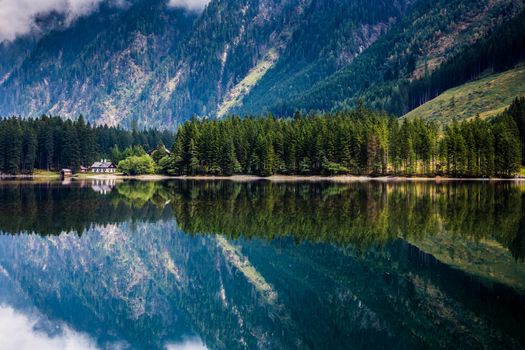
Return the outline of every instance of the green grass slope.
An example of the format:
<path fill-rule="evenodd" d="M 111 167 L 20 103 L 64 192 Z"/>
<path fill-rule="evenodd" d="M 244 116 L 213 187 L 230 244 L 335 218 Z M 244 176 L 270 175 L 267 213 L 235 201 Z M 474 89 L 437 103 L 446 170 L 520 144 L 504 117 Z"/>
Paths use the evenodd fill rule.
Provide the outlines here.
<path fill-rule="evenodd" d="M 487 118 L 498 114 L 508 107 L 516 96 L 525 96 L 525 63 L 513 69 L 497 74 L 490 75 L 480 79 L 459 86 L 448 90 L 431 100 L 408 113 L 402 117 L 407 119 L 420 118 L 441 124 L 447 124 L 455 119 L 462 120 L 475 117 L 479 114 L 483 118 Z"/>

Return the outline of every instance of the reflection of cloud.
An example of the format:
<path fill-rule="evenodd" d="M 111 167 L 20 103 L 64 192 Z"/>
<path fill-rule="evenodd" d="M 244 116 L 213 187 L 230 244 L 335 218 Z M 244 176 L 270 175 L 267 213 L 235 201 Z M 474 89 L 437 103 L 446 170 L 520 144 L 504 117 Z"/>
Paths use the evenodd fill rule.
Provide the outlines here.
<path fill-rule="evenodd" d="M 203 344 L 201 340 L 197 338 L 192 338 L 179 343 L 170 343 L 166 345 L 166 350 L 207 350 L 207 347 Z"/>
<path fill-rule="evenodd" d="M 94 342 L 87 336 L 73 330 L 66 326 L 62 326 L 59 334 L 51 336 L 43 332 L 34 330 L 38 320 L 30 318 L 29 316 L 18 312 L 10 306 L 0 306 L 0 349 L 32 350 L 36 349 L 41 350 L 85 350 L 98 349 Z"/>
<path fill-rule="evenodd" d="M 168 5 L 168 6 L 173 7 L 178 7 L 187 9 L 191 11 L 199 11 L 203 10 L 206 5 L 208 4 L 209 0 L 169 0 Z"/>

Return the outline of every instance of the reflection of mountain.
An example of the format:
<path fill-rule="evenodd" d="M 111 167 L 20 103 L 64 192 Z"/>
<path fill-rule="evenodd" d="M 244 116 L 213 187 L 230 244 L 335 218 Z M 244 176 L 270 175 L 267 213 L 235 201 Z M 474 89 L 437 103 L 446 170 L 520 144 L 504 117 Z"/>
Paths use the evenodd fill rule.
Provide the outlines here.
<path fill-rule="evenodd" d="M 415 241 L 444 232 L 477 240 L 495 240 L 508 249 L 517 260 L 525 258 L 525 221 L 522 217 L 523 198 L 520 187 L 507 183 L 355 183 L 347 184 L 309 183 L 275 184 L 263 182 L 246 183 L 183 181 L 102 183 L 96 182 L 74 182 L 66 187 L 53 183 L 42 183 L 31 185 L 20 183 L 0 183 L 0 230 L 8 233 L 31 232 L 50 234 L 66 231 L 82 232 L 93 224 L 119 223 L 132 219 L 154 221 L 175 217 L 185 232 L 222 234 L 234 237 L 258 237 L 271 238 L 290 235 L 299 241 L 305 240 L 349 244 L 361 249 L 386 243 L 400 236 Z M 97 195 L 102 190 L 107 196 Z"/>
<path fill-rule="evenodd" d="M 525 222 L 523 196 L 519 186 L 508 183 L 373 183 L 331 184 L 327 183 L 293 184 L 172 181 L 162 182 L 125 182 L 114 184 L 116 189 L 103 195 L 91 190 L 102 184 L 88 182 L 74 182 L 66 187 L 54 183 L 31 185 L 16 183 L 0 185 L 0 230 L 7 233 L 32 232 L 43 234 L 58 234 L 62 232 L 76 232 L 80 234 L 95 224 L 104 225 L 134 220 L 154 222 L 174 218 L 186 233 L 196 234 L 207 233 L 224 235 L 231 238 L 246 237 L 270 239 L 291 236 L 295 241 L 327 242 L 351 246 L 361 251 L 390 242 L 401 237 L 442 261 L 487 280 L 511 285 L 525 291 L 525 266 L 514 261 L 525 258 Z"/>
<path fill-rule="evenodd" d="M 73 234 L 44 237 L 34 235 L 0 236 L 0 265 L 5 273 L 1 278 L 1 284 L 24 292 L 40 311 L 52 319 L 64 321 L 76 331 L 88 334 L 101 345 L 119 343 L 135 348 L 162 348 L 168 343 L 176 343 L 199 336 L 209 348 L 229 349 L 246 348 L 262 348 L 266 349 L 367 348 L 475 347 L 481 344 L 489 348 L 518 348 L 525 343 L 522 331 L 525 321 L 522 314 L 513 311 L 525 305 L 523 298 L 500 286 L 490 288 L 436 261 L 412 246 L 398 239 L 384 247 L 357 254 L 353 249 L 324 244 L 304 243 L 297 245 L 291 239 L 231 241 L 219 236 L 192 236 L 180 231 L 174 221 L 135 222 L 93 227 L 80 237 Z"/>

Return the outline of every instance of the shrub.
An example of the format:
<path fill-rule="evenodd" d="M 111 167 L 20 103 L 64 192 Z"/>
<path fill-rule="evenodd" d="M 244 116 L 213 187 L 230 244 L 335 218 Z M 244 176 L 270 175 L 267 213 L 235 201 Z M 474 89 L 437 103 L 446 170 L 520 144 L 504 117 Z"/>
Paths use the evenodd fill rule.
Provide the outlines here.
<path fill-rule="evenodd" d="M 140 156 L 130 156 L 126 158 L 118 163 L 118 170 L 123 173 L 131 175 L 155 174 L 155 162 L 149 155 L 145 154 Z"/>

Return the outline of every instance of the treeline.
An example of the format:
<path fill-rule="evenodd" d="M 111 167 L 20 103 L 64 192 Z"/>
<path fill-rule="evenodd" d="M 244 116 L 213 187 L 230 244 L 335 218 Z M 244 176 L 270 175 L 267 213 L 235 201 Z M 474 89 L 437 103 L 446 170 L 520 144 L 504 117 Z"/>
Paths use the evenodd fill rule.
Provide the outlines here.
<path fill-rule="evenodd" d="M 148 151 L 162 143 L 170 146 L 174 137 L 173 133 L 165 131 L 161 132 L 155 130 L 139 131 L 128 131 L 118 128 L 103 126 L 92 126 L 81 116 L 76 120 L 64 120 L 58 117 L 43 116 L 37 119 L 8 118 L 0 120 L 0 173 L 12 174 L 23 173 L 32 173 L 34 169 L 56 170 L 67 167 L 76 170 L 82 165 L 89 166 L 96 160 L 102 158 L 110 158 L 115 147 L 123 150 L 138 144 Z"/>
<path fill-rule="evenodd" d="M 525 114 L 524 99 L 517 99 L 509 111 L 491 120 L 476 119 L 471 121 L 456 122 L 442 130 L 434 123 L 427 123 L 421 120 L 398 120 L 360 107 L 356 110 L 326 115 L 304 116 L 298 113 L 293 118 L 281 119 L 272 117 L 256 118 L 244 118 L 234 117 L 221 120 L 201 120 L 194 118 L 186 123 L 179 129 L 170 155 L 159 160 L 159 167 L 166 173 L 174 175 L 197 175 L 201 174 L 220 175 L 247 174 L 266 176 L 277 174 L 326 175 L 350 174 L 361 175 L 438 175 L 466 177 L 490 176 L 511 177 L 519 171 L 522 157 L 521 153 L 523 134 Z"/>

